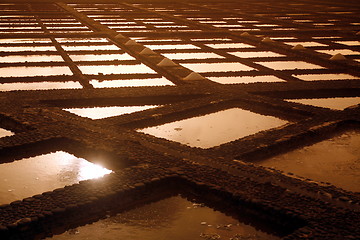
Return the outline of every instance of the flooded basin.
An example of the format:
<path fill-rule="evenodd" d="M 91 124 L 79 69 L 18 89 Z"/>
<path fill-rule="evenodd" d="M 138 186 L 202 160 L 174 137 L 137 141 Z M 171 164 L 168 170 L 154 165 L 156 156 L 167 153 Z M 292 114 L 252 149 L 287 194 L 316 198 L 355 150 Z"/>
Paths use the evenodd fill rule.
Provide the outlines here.
<path fill-rule="evenodd" d="M 63 62 L 63 58 L 59 55 L 13 55 L 9 56 L 0 56 L 0 63 L 4 63 L 27 62 Z"/>
<path fill-rule="evenodd" d="M 320 69 L 325 67 L 302 61 L 273 61 L 271 62 L 257 62 L 257 63 L 269 68 L 271 68 L 275 70 L 286 70 L 305 69 Z"/>
<path fill-rule="evenodd" d="M 338 97 L 336 98 L 322 98 L 302 99 L 287 99 L 286 101 L 298 103 L 315 106 L 319 107 L 328 108 L 335 110 L 342 110 L 348 107 L 360 104 L 360 97 L 346 97 L 340 98 L 342 97 Z"/>
<path fill-rule="evenodd" d="M 74 155 L 61 151 L 56 152 L 34 157 L 26 158 L 13 162 L 0 164 L 0 204 L 5 204 L 41 193 L 77 183 L 82 180 L 84 180 L 101 177 L 106 174 L 110 173 L 112 171 L 97 165 L 89 162 L 84 159 L 75 157 Z"/>
<path fill-rule="evenodd" d="M 136 59 L 126 53 L 122 53 L 124 54 L 78 54 L 80 55 L 71 54 L 69 55 L 72 60 L 75 61 L 105 61 L 124 60 L 134 60 Z"/>
<path fill-rule="evenodd" d="M 72 75 L 71 69 L 65 66 L 60 66 L 34 67 L 30 67 L 20 66 L 18 67 L 6 67 L 0 68 L 0 76 L 3 77 L 23 77 L 40 76 L 44 76 L 63 75 Z"/>
<path fill-rule="evenodd" d="M 169 86 L 174 85 L 172 82 L 163 77 L 164 78 L 148 79 L 141 79 L 121 80 L 106 80 L 102 81 L 96 80 L 91 80 L 90 83 L 96 88 L 106 88 L 127 87 L 133 87 L 154 86 Z"/>
<path fill-rule="evenodd" d="M 237 84 L 244 83 L 242 84 L 261 82 L 281 82 L 286 81 L 274 76 L 269 76 L 271 75 L 267 76 L 242 76 L 222 77 L 209 77 L 207 78 L 211 80 L 222 84 Z"/>
<path fill-rule="evenodd" d="M 182 120 L 161 125 L 138 130 L 138 131 L 158 137 L 163 138 L 184 144 L 192 147 L 209 148 L 232 141 L 236 140 L 243 137 L 254 134 L 261 131 L 281 126 L 289 122 L 274 117 L 261 115 L 247 110 L 237 108 L 233 108 L 225 110 L 201 116 Z"/>
<path fill-rule="evenodd" d="M 183 66 L 193 71 L 202 73 L 207 72 L 228 72 L 233 71 L 231 72 L 240 71 L 245 71 L 256 70 L 253 68 L 240 63 L 232 62 L 223 62 L 221 63 L 192 63 L 180 64 Z"/>
<path fill-rule="evenodd" d="M 348 74 L 305 74 L 300 74 L 298 75 L 294 74 L 293 76 L 305 81 L 309 81 L 328 80 L 337 80 L 356 79 L 360 79 L 360 77 L 353 76 Z"/>
<path fill-rule="evenodd" d="M 101 119 L 105 118 L 110 117 L 127 114 L 153 108 L 158 107 L 157 105 L 147 105 L 143 106 L 124 106 L 118 107 L 120 106 L 105 107 L 83 108 L 78 108 L 62 109 L 75 114 L 82 117 L 85 117 L 93 119 Z"/>
<path fill-rule="evenodd" d="M 205 206 L 206 205 L 191 202 L 180 196 L 175 196 L 145 205 L 135 209 L 120 213 L 114 216 L 109 216 L 105 219 L 100 220 L 94 223 L 69 230 L 61 235 L 55 236 L 51 239 L 58 240 L 66 239 L 71 240 L 100 239 L 109 240 L 118 239 L 120 235 L 122 239 L 162 240 L 172 239 L 177 240 L 192 239 L 190 240 L 231 239 L 273 240 L 281 238 L 258 230 L 253 226 L 241 222 L 236 219 Z"/>
<path fill-rule="evenodd" d="M 224 57 L 214 53 L 209 53 L 203 52 L 201 53 L 197 52 L 195 53 L 169 53 L 161 54 L 164 56 L 170 59 L 176 60 L 187 59 L 201 59 L 218 58 L 224 58 Z"/>
<path fill-rule="evenodd" d="M 156 73 L 155 71 L 143 64 L 139 64 L 135 65 L 98 65 L 92 66 L 94 65 L 84 66 L 85 65 L 79 66 L 79 68 L 83 74 L 119 74 L 140 73 Z"/>
<path fill-rule="evenodd" d="M 297 175 L 319 181 L 328 182 L 338 187 L 351 191 L 360 192 L 360 183 L 360 130 L 352 130 L 339 135 L 330 139 L 308 146 L 259 162 L 260 165 L 267 167 L 272 167 L 287 172 L 291 172 Z"/>
<path fill-rule="evenodd" d="M 0 128 L 0 138 L 3 137 L 10 136 L 14 135 L 12 132 L 2 128 Z"/>
<path fill-rule="evenodd" d="M 238 57 L 245 58 L 250 58 L 267 57 L 281 57 L 286 56 L 281 54 L 269 51 L 266 51 L 262 52 L 231 52 L 230 54 L 234 55 Z"/>
<path fill-rule="evenodd" d="M 39 90 L 60 89 L 78 89 L 82 88 L 82 85 L 78 82 L 68 81 L 66 82 L 20 82 L 8 83 L 0 84 L 0 91 L 6 91 L 25 90 Z"/>

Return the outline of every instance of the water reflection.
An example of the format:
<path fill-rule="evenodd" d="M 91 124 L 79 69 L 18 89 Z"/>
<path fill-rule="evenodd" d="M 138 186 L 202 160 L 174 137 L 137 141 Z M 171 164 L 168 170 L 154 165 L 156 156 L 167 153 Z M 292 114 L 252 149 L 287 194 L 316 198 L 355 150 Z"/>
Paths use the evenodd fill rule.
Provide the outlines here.
<path fill-rule="evenodd" d="M 136 59 L 126 53 L 121 54 L 81 54 L 77 55 L 73 54 L 70 54 L 70 58 L 74 61 L 105 61 L 124 60 L 134 60 Z"/>
<path fill-rule="evenodd" d="M 10 131 L 6 130 L 2 128 L 0 128 L 0 138 L 3 137 L 15 135 Z"/>
<path fill-rule="evenodd" d="M 327 80 L 336 80 L 355 79 L 360 79 L 359 77 L 354 76 L 347 74 L 305 74 L 298 75 L 294 74 L 293 76 L 294 76 L 302 80 L 308 81 Z"/>
<path fill-rule="evenodd" d="M 66 45 L 62 45 L 63 49 L 67 51 L 84 51 L 89 50 L 93 51 L 106 50 L 119 50 L 119 48 L 117 46 L 113 45 L 76 45 L 72 46 Z"/>
<path fill-rule="evenodd" d="M 55 240 L 67 239 L 72 240 L 99 239 L 116 239 L 120 236 L 124 239 L 161 240 L 169 239 L 178 240 L 190 239 L 195 240 L 212 239 L 205 236 L 219 236 L 219 239 L 229 239 L 238 234 L 239 239 L 268 240 L 280 239 L 278 237 L 256 230 L 255 228 L 239 221 L 220 212 L 199 204 L 193 203 L 179 196 L 176 196 L 153 203 L 100 220 L 92 224 L 70 230 L 60 235 L 52 237 Z"/>
<path fill-rule="evenodd" d="M 205 44 L 206 46 L 211 47 L 216 49 L 220 49 L 235 48 L 254 48 L 254 46 L 242 43 L 217 43 L 213 44 Z"/>
<path fill-rule="evenodd" d="M 266 116 L 262 115 L 238 108 L 233 108 L 197 117 L 191 118 L 169 123 L 163 125 L 141 129 L 137 131 L 178 142 L 192 147 L 209 148 L 247 136 L 265 130 L 283 125 L 289 122 L 270 116 Z"/>
<path fill-rule="evenodd" d="M 116 106 L 110 107 L 104 107 L 84 108 L 80 108 L 62 109 L 75 114 L 82 117 L 85 117 L 93 119 L 100 119 L 115 116 L 127 114 L 153 108 L 158 107 L 157 105 L 146 105 L 142 106 L 124 106 L 120 107 Z"/>
<path fill-rule="evenodd" d="M 139 64 L 135 65 L 99 65 L 79 66 L 79 69 L 85 74 L 119 74 L 140 73 L 156 73 L 155 71 L 143 64 Z"/>
<path fill-rule="evenodd" d="M 41 76 L 64 75 L 72 75 L 71 71 L 68 67 L 64 66 L 54 66 L 32 67 L 21 66 L 17 67 L 6 67 L 0 68 L 0 76 L 3 77 L 22 77 Z"/>
<path fill-rule="evenodd" d="M 286 56 L 281 54 L 269 51 L 266 51 L 262 52 L 231 52 L 230 54 L 234 55 L 238 57 L 245 58 L 249 58 L 266 57 L 281 57 Z"/>
<path fill-rule="evenodd" d="M 286 70 L 305 69 L 320 69 L 324 67 L 317 65 L 310 63 L 309 63 L 302 61 L 272 61 L 270 62 L 256 62 L 258 63 L 269 68 L 271 68 L 275 70 Z"/>
<path fill-rule="evenodd" d="M 242 83 L 247 84 L 247 83 L 266 82 L 281 82 L 285 80 L 279 78 L 275 76 L 269 76 L 271 75 L 268 76 L 241 76 L 221 77 L 209 77 L 207 78 L 211 80 L 222 84 L 237 84 Z"/>
<path fill-rule="evenodd" d="M 261 165 L 268 167 L 273 167 L 287 172 L 291 172 L 304 177 L 319 181 L 329 182 L 337 186 L 347 190 L 360 192 L 360 183 L 360 160 L 360 132 L 358 131 L 350 131 L 335 137 L 315 144 L 311 146 L 306 147 L 284 154 L 260 162 Z"/>
<path fill-rule="evenodd" d="M 68 153 L 61 151 L 24 159 L 10 163 L 5 163 L 0 165 L 0 204 L 4 204 L 8 203 L 48 191 L 52 190 L 76 183 L 82 180 L 97 178 L 102 176 L 111 172 L 111 171 L 100 166 L 89 162 L 84 159 L 76 157 Z"/>
<path fill-rule="evenodd" d="M 0 46 L 0 51 L 3 52 L 9 52 L 26 51 L 56 51 L 56 50 L 55 46 Z"/>
<path fill-rule="evenodd" d="M 220 72 L 239 71 L 246 71 L 255 70 L 254 68 L 244 65 L 240 63 L 233 63 L 223 62 L 221 63 L 192 63 L 180 64 L 183 66 L 192 70 L 192 71 L 199 72 Z"/>
<path fill-rule="evenodd" d="M 4 63 L 25 62 L 63 62 L 63 58 L 59 55 L 12 55 L 8 56 L 0 56 L 0 63 Z"/>
<path fill-rule="evenodd" d="M 195 53 L 166 53 L 161 55 L 165 55 L 164 56 L 170 59 L 176 60 L 183 59 L 201 59 L 218 58 L 224 58 L 224 57 L 214 53 L 210 53 L 202 52 L 201 53 L 197 52 Z"/>
<path fill-rule="evenodd" d="M 336 110 L 342 110 L 348 107 L 355 105 L 360 104 L 360 97 L 346 97 L 342 98 L 338 97 L 339 98 L 322 98 L 302 99 L 287 99 L 287 101 L 292 102 L 321 107 L 328 108 Z"/>
<path fill-rule="evenodd" d="M 162 78 L 150 79 L 142 79 L 122 80 L 106 80 L 102 81 L 96 80 L 91 80 L 90 83 L 96 88 L 106 88 L 127 87 L 132 87 L 153 86 L 168 86 L 175 85 L 167 79 L 163 77 Z"/>
<path fill-rule="evenodd" d="M 77 89 L 82 88 L 81 84 L 78 82 L 67 81 L 69 82 L 22 82 L 8 83 L 0 84 L 0 91 L 5 91 L 24 90 L 39 90 L 60 89 Z"/>
<path fill-rule="evenodd" d="M 360 53 L 359 51 L 355 51 L 348 49 L 336 49 L 334 50 L 315 50 L 318 52 L 324 53 L 332 55 L 339 54 L 339 53 L 345 55 L 359 55 Z"/>
<path fill-rule="evenodd" d="M 148 44 L 144 46 L 146 46 L 153 50 L 157 50 L 174 49 L 198 49 L 200 48 L 196 46 L 191 44 L 184 44 L 168 45 L 154 45 Z"/>

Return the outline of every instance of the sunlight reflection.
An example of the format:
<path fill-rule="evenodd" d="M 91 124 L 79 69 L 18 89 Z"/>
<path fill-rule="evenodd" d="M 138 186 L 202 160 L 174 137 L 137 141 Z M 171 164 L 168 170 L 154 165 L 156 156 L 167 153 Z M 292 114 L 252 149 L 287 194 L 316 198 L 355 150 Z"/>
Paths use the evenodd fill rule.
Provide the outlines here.
<path fill-rule="evenodd" d="M 78 175 L 78 179 L 79 181 L 97 178 L 101 177 L 112 172 L 112 171 L 101 166 L 100 165 L 91 163 L 86 161 L 82 161 L 80 164 L 80 169 Z"/>

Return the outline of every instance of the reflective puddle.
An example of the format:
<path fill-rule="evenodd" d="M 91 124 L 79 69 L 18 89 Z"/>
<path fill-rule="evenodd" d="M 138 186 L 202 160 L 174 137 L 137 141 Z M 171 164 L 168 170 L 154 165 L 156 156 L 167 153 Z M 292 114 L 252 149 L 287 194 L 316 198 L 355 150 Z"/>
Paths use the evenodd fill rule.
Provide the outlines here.
<path fill-rule="evenodd" d="M 264 51 L 266 52 L 231 52 L 229 53 L 238 57 L 245 58 L 249 58 L 266 57 L 281 57 L 286 56 L 281 54 L 269 51 Z"/>
<path fill-rule="evenodd" d="M 148 44 L 144 46 L 146 46 L 153 50 L 158 50 L 175 49 L 200 49 L 200 48 L 194 45 L 190 44 L 182 44 L 166 45 L 152 45 Z"/>
<path fill-rule="evenodd" d="M 209 77 L 207 78 L 211 80 L 222 84 L 232 84 L 247 83 L 266 82 L 281 82 L 286 81 L 275 76 L 269 76 L 271 75 L 268 76 L 243 76 L 223 77 Z"/>
<path fill-rule="evenodd" d="M 269 68 L 271 68 L 275 70 L 286 70 L 305 69 L 320 69 L 325 67 L 301 61 L 273 61 L 271 62 L 257 62 L 257 63 Z"/>
<path fill-rule="evenodd" d="M 80 45 L 74 46 L 72 46 L 62 45 L 62 48 L 67 51 L 84 51 L 89 50 L 93 51 L 100 50 L 119 50 L 119 47 L 118 47 L 114 45 L 86 45 L 78 46 Z"/>
<path fill-rule="evenodd" d="M 140 73 L 156 73 L 155 71 L 143 64 L 139 64 L 135 65 L 99 65 L 79 66 L 79 68 L 83 74 L 119 74 Z"/>
<path fill-rule="evenodd" d="M 214 53 L 207 53 L 205 52 L 201 53 L 197 52 L 195 53 L 169 53 L 161 54 L 164 56 L 170 59 L 178 60 L 183 59 L 201 59 L 218 58 L 224 58 L 224 57 Z"/>
<path fill-rule="evenodd" d="M 339 53 L 345 55 L 359 55 L 360 53 L 359 51 L 355 51 L 348 49 L 338 49 L 334 50 L 317 50 L 317 52 L 325 53 L 328 54 L 332 55 L 339 54 Z"/>
<path fill-rule="evenodd" d="M 21 160 L 9 163 L 0 164 L 0 204 L 5 204 L 41 193 L 77 183 L 82 180 L 97 178 L 110 173 L 111 171 L 98 165 L 89 162 L 84 159 L 76 157 L 68 153 L 61 151 L 56 152 L 29 158 L 25 158 Z"/>
<path fill-rule="evenodd" d="M 208 148 L 232 141 L 265 130 L 283 125 L 289 122 L 270 116 L 266 116 L 262 115 L 238 108 L 233 108 L 197 117 L 191 118 L 169 123 L 163 125 L 141 129 L 137 131 L 184 144 L 193 147 Z"/>
<path fill-rule="evenodd" d="M 360 97 L 345 97 L 343 98 L 339 97 L 337 98 L 322 98 L 302 99 L 286 99 L 286 101 L 304 104 L 309 105 L 337 110 L 342 110 L 348 107 L 355 105 L 360 104 Z"/>
<path fill-rule="evenodd" d="M 336 41 L 334 42 L 349 46 L 360 46 L 360 41 Z"/>
<path fill-rule="evenodd" d="M 220 49 L 237 48 L 254 48 L 254 46 L 242 43 L 218 43 L 214 44 L 205 44 L 206 46 L 211 47 L 216 49 Z"/>
<path fill-rule="evenodd" d="M 0 138 L 3 137 L 15 135 L 10 131 L 6 130 L 2 128 L 0 128 Z"/>
<path fill-rule="evenodd" d="M 337 186 L 347 190 L 360 192 L 360 186 L 358 183 L 360 182 L 360 131 L 353 130 L 327 140 L 284 154 L 262 161 L 258 164 L 268 167 L 272 167 L 287 172 L 291 172 L 297 175 L 312 179 L 318 181 L 329 182 Z"/>
<path fill-rule="evenodd" d="M 326 44 L 322 44 L 317 42 L 284 42 L 289 45 L 295 46 L 299 44 L 300 44 L 305 47 L 312 47 L 323 46 L 327 46 Z"/>
<path fill-rule="evenodd" d="M 254 227 L 201 204 L 191 202 L 180 196 L 175 196 L 139 207 L 98 221 L 92 224 L 69 230 L 61 235 L 52 237 L 55 240 L 67 239 L 71 240 L 102 239 L 108 240 L 113 239 L 118 239 L 119 235 L 123 239 L 162 240 L 168 239 L 177 240 L 192 239 L 190 240 L 223 239 L 273 240 L 280 238 L 258 230 Z"/>
<path fill-rule="evenodd" d="M 42 76 L 63 75 L 72 75 L 71 71 L 68 67 L 64 66 L 56 66 L 48 67 L 50 66 L 36 67 L 30 67 L 20 66 L 18 67 L 6 67 L 0 68 L 0 76 L 3 77 L 21 77 Z"/>
<path fill-rule="evenodd" d="M 337 80 L 354 79 L 360 79 L 359 77 L 354 76 L 347 74 L 314 74 L 298 75 L 294 74 L 293 76 L 294 76 L 302 80 L 308 81 L 327 80 Z"/>
<path fill-rule="evenodd" d="M 55 46 L 0 46 L 0 52 L 10 52 L 27 51 L 56 51 L 56 50 Z"/>
<path fill-rule="evenodd" d="M 124 106 L 118 107 L 120 106 L 104 107 L 84 108 L 80 108 L 62 109 L 75 114 L 82 117 L 85 117 L 93 119 L 101 119 L 109 117 L 117 116 L 145 110 L 153 108 L 158 107 L 157 105 L 146 105 L 142 106 Z"/>
<path fill-rule="evenodd" d="M 222 62 L 224 63 L 192 63 L 180 64 L 183 66 L 196 72 L 217 72 L 242 71 L 246 71 L 255 70 L 254 68 L 244 65 L 240 63 L 226 63 Z"/>
<path fill-rule="evenodd" d="M 132 87 L 153 86 L 169 86 L 174 85 L 173 83 L 165 78 L 157 78 L 155 79 L 142 79 L 122 80 L 106 80 L 102 81 L 96 80 L 91 80 L 90 83 L 96 88 L 106 88 L 127 87 Z"/>
<path fill-rule="evenodd" d="M 9 56 L 0 56 L 0 63 L 4 63 L 25 62 L 63 62 L 63 58 L 59 55 L 13 55 Z"/>
<path fill-rule="evenodd" d="M 0 84 L 0 91 L 5 91 L 24 90 L 39 90 L 60 89 L 77 89 L 82 88 L 81 84 L 78 82 L 73 82 L 70 81 L 66 82 L 24 82 L 8 83 Z"/>
<path fill-rule="evenodd" d="M 72 60 L 75 61 L 105 61 L 124 60 L 134 60 L 136 59 L 126 53 L 121 54 L 83 54 L 75 55 L 71 54 L 69 55 Z"/>

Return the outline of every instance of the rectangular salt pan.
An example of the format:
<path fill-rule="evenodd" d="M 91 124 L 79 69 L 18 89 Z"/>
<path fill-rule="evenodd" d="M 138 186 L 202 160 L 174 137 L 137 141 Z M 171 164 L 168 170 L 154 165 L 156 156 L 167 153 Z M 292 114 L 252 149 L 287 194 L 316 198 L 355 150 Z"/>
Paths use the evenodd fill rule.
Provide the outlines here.
<path fill-rule="evenodd" d="M 0 63 L 4 63 L 25 62 L 63 62 L 63 58 L 59 55 L 11 55 L 7 56 L 0 56 Z"/>
<path fill-rule="evenodd" d="M 194 71 L 203 73 L 204 72 L 216 72 L 243 71 L 247 71 L 254 70 L 254 68 L 250 67 L 247 66 L 240 63 L 188 63 L 184 64 L 181 64 L 181 65 Z"/>
<path fill-rule="evenodd" d="M 284 125 L 289 122 L 270 116 L 265 116 L 238 108 L 233 108 L 197 117 L 191 118 L 169 123 L 163 125 L 141 129 L 137 131 L 184 144 L 192 147 L 209 148 L 232 141 L 239 139 L 246 136 L 254 134 L 260 131 L 266 130 Z"/>
<path fill-rule="evenodd" d="M 206 46 L 211 47 L 216 49 L 220 49 L 235 48 L 254 48 L 254 46 L 242 43 L 217 43 L 213 44 L 205 44 Z"/>
<path fill-rule="evenodd" d="M 22 82 L 8 83 L 0 84 L 0 91 L 6 91 L 25 90 L 40 90 L 61 89 L 77 89 L 82 88 L 81 84 L 78 82 L 67 81 L 69 82 Z"/>
<path fill-rule="evenodd" d="M 96 80 L 91 80 L 90 83 L 96 88 L 108 88 L 125 87 L 129 87 L 158 86 L 169 86 L 174 85 L 173 83 L 165 78 L 158 78 L 156 79 L 142 79 L 122 80 L 106 80 L 102 81 Z"/>
<path fill-rule="evenodd" d="M 287 70 L 306 69 L 319 69 L 324 68 L 324 67 L 310 63 L 305 62 L 301 61 L 273 61 L 269 62 L 257 62 L 257 63 L 269 68 L 271 68 L 275 70 Z"/>
<path fill-rule="evenodd" d="M 81 54 L 77 55 L 71 54 L 69 55 L 72 60 L 75 61 L 105 61 L 124 60 L 134 60 L 136 59 L 126 53 L 121 54 Z"/>
<path fill-rule="evenodd" d="M 105 107 L 83 108 L 79 108 L 63 109 L 69 112 L 73 113 L 79 116 L 94 119 L 101 119 L 116 116 L 122 115 L 145 110 L 157 107 L 156 105 L 146 105 L 142 106 L 117 106 Z"/>
<path fill-rule="evenodd" d="M 120 74 L 141 73 L 156 73 L 155 71 L 143 64 L 139 64 L 135 65 L 99 65 L 83 66 L 79 66 L 79 68 L 82 72 L 84 74 Z"/>
<path fill-rule="evenodd" d="M 230 77 L 207 77 L 212 81 L 214 81 L 223 84 L 239 84 L 241 83 L 246 84 L 251 83 L 270 82 L 281 82 L 285 81 L 275 76 L 232 76 Z"/>
<path fill-rule="evenodd" d="M 250 224 L 241 222 L 234 218 L 216 210 L 214 210 L 202 204 L 191 202 L 181 196 L 176 196 L 165 199 L 117 214 L 90 224 L 70 230 L 58 236 L 53 236 L 52 240 L 70 240 L 93 239 L 118 239 L 118 235 L 123 239 L 165 240 L 166 239 L 179 240 L 190 239 L 194 240 L 209 239 L 244 239 L 273 240 L 280 239 L 276 236 L 265 232 L 257 225 L 256 220 L 251 220 Z"/>
<path fill-rule="evenodd" d="M 360 191 L 360 176 L 358 170 L 360 167 L 359 156 L 360 136 L 360 132 L 358 131 L 349 131 L 330 139 L 277 156 L 260 162 L 262 166 L 275 168 L 287 172 L 291 172 L 297 175 L 318 181 L 329 182 L 346 190 L 358 192 Z"/>
<path fill-rule="evenodd" d="M 161 54 L 164 56 L 170 59 L 176 60 L 185 59 L 201 59 L 218 58 L 224 58 L 224 57 L 214 53 L 205 53 L 207 52 L 201 53 L 197 52 L 195 53 L 169 53 Z"/>
<path fill-rule="evenodd" d="M 111 171 L 98 165 L 89 162 L 84 159 L 76 157 L 66 152 L 59 151 L 53 153 L 32 157 L 9 163 L 0 164 L 0 205 L 5 204 L 41 193 L 77 183 L 80 181 L 100 177 L 111 172 Z"/>
<path fill-rule="evenodd" d="M 0 128 L 0 138 L 15 135 L 10 131 L 6 130 L 2 128 Z"/>
<path fill-rule="evenodd" d="M 8 67 L 0 68 L 0 76 L 3 77 L 23 77 L 42 76 L 63 75 L 72 75 L 72 74 L 71 70 L 67 67 L 63 66 L 40 67 L 28 67 L 20 66 L 18 67 Z"/>
<path fill-rule="evenodd" d="M 286 101 L 310 105 L 319 107 L 328 108 L 336 110 L 342 110 L 348 107 L 360 104 L 360 97 L 341 97 L 343 98 L 337 97 L 339 98 L 321 98 L 301 99 L 289 99 Z"/>

